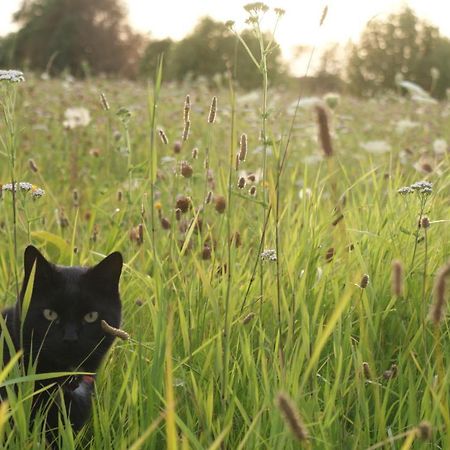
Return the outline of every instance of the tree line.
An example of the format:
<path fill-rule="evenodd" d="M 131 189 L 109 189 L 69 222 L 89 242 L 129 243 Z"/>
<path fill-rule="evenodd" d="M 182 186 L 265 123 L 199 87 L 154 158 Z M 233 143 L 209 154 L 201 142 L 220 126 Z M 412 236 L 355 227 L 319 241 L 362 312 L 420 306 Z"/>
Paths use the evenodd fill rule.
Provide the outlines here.
<path fill-rule="evenodd" d="M 192 32 L 179 42 L 168 39 L 152 39 L 135 32 L 128 23 L 126 10 L 120 0 L 25 0 L 13 18 L 19 30 L 0 39 L 0 66 L 36 70 L 54 75 L 66 71 L 75 76 L 82 77 L 100 73 L 113 76 L 132 77 L 153 77 L 160 57 L 164 53 L 164 80 L 182 81 L 187 77 L 193 78 L 204 77 L 210 80 L 229 72 L 244 89 L 254 89 L 260 85 L 260 77 L 246 51 L 226 25 L 207 17 L 201 19 Z M 440 34 L 438 28 L 417 17 L 413 10 L 406 8 L 383 19 L 373 20 L 368 23 L 359 40 L 348 49 L 344 57 L 336 58 L 336 47 L 332 47 L 323 52 L 319 69 L 308 85 L 313 87 L 343 89 L 358 95 L 373 95 L 384 90 L 395 89 L 399 78 L 417 83 L 436 97 L 444 97 L 450 85 L 450 40 Z M 292 79 L 279 49 L 276 45 L 267 59 L 271 83 L 289 83 Z M 250 28 L 240 34 L 253 52 L 258 52 L 259 42 Z M 345 62 L 336 65 L 332 58 Z"/>

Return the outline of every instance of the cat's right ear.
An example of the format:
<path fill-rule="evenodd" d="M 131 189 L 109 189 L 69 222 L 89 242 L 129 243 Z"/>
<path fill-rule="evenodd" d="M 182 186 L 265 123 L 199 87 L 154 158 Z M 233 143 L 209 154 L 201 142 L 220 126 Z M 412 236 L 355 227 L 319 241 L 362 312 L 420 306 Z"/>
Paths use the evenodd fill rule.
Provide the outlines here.
<path fill-rule="evenodd" d="M 51 278 L 53 271 L 51 263 L 49 263 L 36 247 L 30 245 L 26 247 L 24 254 L 24 277 L 21 294 L 21 298 L 23 298 L 34 264 L 36 263 L 35 278 L 34 286 L 35 285 L 48 282 Z"/>

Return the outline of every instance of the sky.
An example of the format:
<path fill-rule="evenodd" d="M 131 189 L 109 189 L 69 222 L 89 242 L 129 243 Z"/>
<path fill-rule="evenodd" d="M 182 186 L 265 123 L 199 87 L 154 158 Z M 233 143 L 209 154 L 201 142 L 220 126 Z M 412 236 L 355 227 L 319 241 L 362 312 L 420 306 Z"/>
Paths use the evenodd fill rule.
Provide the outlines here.
<path fill-rule="evenodd" d="M 406 5 L 415 10 L 418 16 L 429 21 L 440 28 L 441 33 L 450 37 L 450 0 L 264 0 L 268 6 L 282 8 L 287 11 L 276 32 L 276 40 L 280 45 L 285 59 L 291 59 L 297 46 L 302 45 L 314 46 L 321 49 L 334 42 L 345 44 L 350 40 L 356 41 L 367 23 L 374 18 L 382 18 Z M 155 38 L 170 37 L 174 39 L 180 39 L 190 32 L 201 17 L 208 15 L 217 20 L 234 20 L 238 29 L 243 27 L 247 15 L 242 7 L 251 0 L 122 0 L 128 9 L 130 21 L 134 28 Z M 21 0 L 0 0 L 0 36 L 14 30 L 12 15 L 19 7 Z M 324 6 L 328 4 L 328 14 L 323 26 L 319 29 L 318 25 Z M 269 14 L 266 18 L 266 28 L 270 29 L 274 21 L 274 16 Z"/>

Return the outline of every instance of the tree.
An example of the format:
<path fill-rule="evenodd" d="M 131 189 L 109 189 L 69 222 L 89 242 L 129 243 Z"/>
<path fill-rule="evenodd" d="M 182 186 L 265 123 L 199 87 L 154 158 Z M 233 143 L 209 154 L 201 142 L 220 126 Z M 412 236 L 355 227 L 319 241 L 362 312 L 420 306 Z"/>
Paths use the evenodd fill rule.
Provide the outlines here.
<path fill-rule="evenodd" d="M 15 38 L 14 59 L 16 63 L 28 64 L 34 69 L 46 70 L 50 61 L 52 69 L 57 72 L 68 69 L 73 75 L 82 75 L 86 65 L 94 72 L 114 73 L 124 75 L 132 75 L 136 70 L 142 46 L 142 38 L 131 30 L 128 24 L 125 10 L 119 0 L 25 0 L 13 19 L 20 27 Z"/>
<path fill-rule="evenodd" d="M 151 42 L 148 46 L 141 66 L 144 70 L 146 75 L 152 75 L 155 71 L 158 54 L 164 52 L 165 63 L 164 74 L 164 79 L 181 81 L 188 75 L 195 79 L 201 76 L 211 79 L 217 74 L 224 74 L 230 69 L 233 73 L 235 68 L 237 81 L 243 88 L 252 89 L 261 85 L 261 75 L 243 47 L 236 38 L 223 23 L 215 21 L 208 17 L 204 17 L 190 34 L 180 41 L 173 43 L 167 40 Z M 283 75 L 284 67 L 280 60 L 281 53 L 278 47 L 269 55 L 268 68 L 271 81 L 276 81 Z M 249 29 L 241 33 L 248 46 L 256 55 L 259 51 L 259 44 L 256 37 Z M 268 34 L 264 37 L 268 40 Z"/>
<path fill-rule="evenodd" d="M 347 71 L 351 90 L 357 94 L 371 94 L 384 89 L 394 89 L 396 77 L 399 73 L 404 78 L 420 85 L 425 89 L 429 89 L 432 85 L 432 67 L 439 69 L 440 77 L 434 89 L 434 94 L 439 97 L 443 97 L 450 80 L 449 64 L 450 52 L 449 40 L 440 36 L 438 29 L 424 21 L 419 19 L 411 9 L 407 8 L 398 13 L 389 15 L 387 21 L 373 20 L 368 24 L 361 37 L 360 42 L 351 49 Z"/>

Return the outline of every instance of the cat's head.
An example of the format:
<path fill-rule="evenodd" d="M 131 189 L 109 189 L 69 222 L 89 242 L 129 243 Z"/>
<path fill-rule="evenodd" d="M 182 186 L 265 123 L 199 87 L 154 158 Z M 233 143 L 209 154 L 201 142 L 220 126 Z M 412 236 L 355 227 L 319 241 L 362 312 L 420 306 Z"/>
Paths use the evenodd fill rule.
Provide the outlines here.
<path fill-rule="evenodd" d="M 101 320 L 104 320 L 114 327 L 119 327 L 121 319 L 121 304 L 119 292 L 119 282 L 123 261 L 120 253 L 114 252 L 92 267 L 74 267 L 58 266 L 51 263 L 33 246 L 27 246 L 24 255 L 24 279 L 19 302 L 23 302 L 28 281 L 34 265 L 36 267 L 31 298 L 23 327 L 23 346 L 26 355 L 33 355 L 33 359 L 37 357 L 39 371 L 63 371 L 79 369 L 95 371 L 104 355 L 112 343 L 113 337 L 104 333 L 101 326 Z"/>

